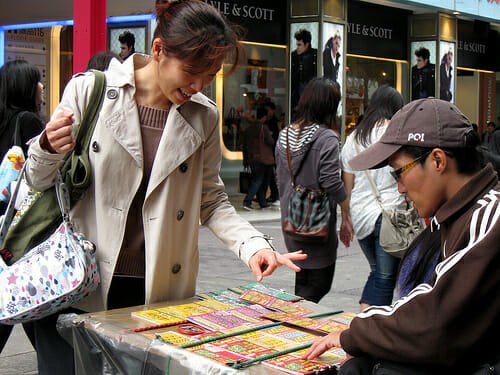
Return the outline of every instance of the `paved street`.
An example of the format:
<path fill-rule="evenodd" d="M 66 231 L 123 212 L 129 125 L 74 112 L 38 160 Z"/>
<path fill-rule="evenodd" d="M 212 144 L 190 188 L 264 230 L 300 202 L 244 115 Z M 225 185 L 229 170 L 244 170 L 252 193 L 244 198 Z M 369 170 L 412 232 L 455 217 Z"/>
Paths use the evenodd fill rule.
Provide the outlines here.
<path fill-rule="evenodd" d="M 197 289 L 198 293 L 240 285 L 254 280 L 252 275 L 246 266 L 230 252 L 225 250 L 221 242 L 206 228 L 202 227 L 200 233 L 200 268 Z M 347 311 L 357 311 L 358 307 L 357 301 L 368 272 L 368 265 L 356 243 L 347 249 L 340 245 L 335 276 L 331 292 L 319 303 L 327 307 L 343 309 Z M 4 350 L 0 355 L 0 375 L 29 374 L 37 374 L 36 367 L 36 355 L 20 326 L 16 326 Z M 286 251 L 281 233 L 279 219 L 279 211 L 275 207 L 264 210 L 256 210 L 252 212 L 240 212 L 246 219 L 250 221 L 261 231 L 272 236 L 277 249 L 282 252 Z M 294 278 L 293 272 L 287 269 L 281 268 L 263 281 L 267 285 L 293 292 Z"/>

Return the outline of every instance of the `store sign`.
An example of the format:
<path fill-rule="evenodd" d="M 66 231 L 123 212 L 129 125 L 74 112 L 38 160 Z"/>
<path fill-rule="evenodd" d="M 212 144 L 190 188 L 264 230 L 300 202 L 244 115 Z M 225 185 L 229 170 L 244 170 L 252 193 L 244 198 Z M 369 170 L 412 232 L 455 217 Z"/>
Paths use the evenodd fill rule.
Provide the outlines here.
<path fill-rule="evenodd" d="M 458 20 L 458 36 L 457 47 L 458 51 L 457 62 L 458 66 L 467 68 L 489 70 L 498 70 L 499 64 L 498 57 L 495 53 L 497 50 L 498 39 L 497 37 L 498 33 L 490 28 L 488 22 L 478 21 L 472 21 Z"/>
<path fill-rule="evenodd" d="M 410 0 L 414 3 L 419 3 L 425 6 L 433 6 L 442 9 L 446 9 L 453 12 L 454 11 L 470 14 L 475 16 L 479 16 L 494 20 L 500 19 L 500 0 Z"/>
<path fill-rule="evenodd" d="M 207 3 L 210 4 L 216 8 L 232 22 L 246 28 L 245 40 L 259 42 L 277 44 L 286 44 L 286 1 L 247 0 L 242 1 L 234 0 L 203 0 Z"/>
<path fill-rule="evenodd" d="M 407 48 L 407 28 L 409 11 L 356 1 L 350 1 L 348 5 L 347 44 L 347 52 L 351 54 L 355 54 L 396 59 L 406 60 Z"/>

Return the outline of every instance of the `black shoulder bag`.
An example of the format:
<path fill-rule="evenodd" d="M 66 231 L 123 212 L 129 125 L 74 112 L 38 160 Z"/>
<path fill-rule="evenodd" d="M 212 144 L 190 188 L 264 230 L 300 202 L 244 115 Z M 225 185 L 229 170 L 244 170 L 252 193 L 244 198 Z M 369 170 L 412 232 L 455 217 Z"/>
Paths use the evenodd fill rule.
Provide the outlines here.
<path fill-rule="evenodd" d="M 282 223 L 282 231 L 298 241 L 305 242 L 323 242 L 327 241 L 329 235 L 330 207 L 328 196 L 326 192 L 321 189 L 308 188 L 300 185 L 296 185 L 295 178 L 299 174 L 312 146 L 312 143 L 306 152 L 295 174 L 292 169 L 292 156 L 289 144 L 289 127 L 286 130 L 286 147 L 288 166 L 293 190 L 288 203 L 288 214 Z"/>

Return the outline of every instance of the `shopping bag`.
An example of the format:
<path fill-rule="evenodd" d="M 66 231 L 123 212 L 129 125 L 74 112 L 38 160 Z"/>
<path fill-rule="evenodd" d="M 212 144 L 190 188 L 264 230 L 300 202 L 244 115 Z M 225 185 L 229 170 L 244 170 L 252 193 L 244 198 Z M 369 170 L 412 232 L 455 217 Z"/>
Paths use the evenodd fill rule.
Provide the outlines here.
<path fill-rule="evenodd" d="M 243 194 L 247 194 L 250 186 L 251 178 L 251 172 L 249 168 L 245 168 L 245 170 L 240 172 L 239 175 L 239 192 Z"/>

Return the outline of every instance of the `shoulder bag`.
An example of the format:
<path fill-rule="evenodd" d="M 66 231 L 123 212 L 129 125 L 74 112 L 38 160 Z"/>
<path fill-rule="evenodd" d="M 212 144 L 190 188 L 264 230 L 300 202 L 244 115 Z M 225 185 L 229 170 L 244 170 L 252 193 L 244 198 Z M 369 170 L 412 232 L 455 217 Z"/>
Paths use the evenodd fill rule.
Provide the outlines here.
<path fill-rule="evenodd" d="M 307 242 L 325 242 L 329 237 L 330 207 L 328 194 L 321 189 L 317 189 L 296 185 L 295 179 L 301 170 L 311 148 L 312 143 L 306 152 L 295 174 L 293 173 L 292 164 L 292 157 L 289 142 L 289 127 L 286 130 L 286 147 L 288 167 L 290 175 L 291 183 L 293 189 L 288 204 L 288 214 L 282 223 L 282 231 L 298 241 Z"/>
<path fill-rule="evenodd" d="M 380 246 L 388 253 L 395 257 L 402 258 L 411 243 L 424 228 L 424 222 L 419 216 L 412 204 L 406 203 L 406 209 L 400 208 L 387 209 L 383 207 L 380 194 L 370 174 L 365 169 L 365 174 L 370 184 L 373 193 L 382 211 L 382 219 L 379 240 Z"/>
<path fill-rule="evenodd" d="M 42 192 L 27 197 L 30 201 L 28 205 L 22 204 L 23 208 L 22 215 L 17 215 L 14 225 L 9 227 L 4 240 L 0 245 L 0 249 L 6 250 L 13 256 L 12 261 L 16 260 L 36 245 L 48 238 L 61 223 L 61 216 L 54 186 Z M 60 171 L 63 181 L 67 187 L 69 195 L 71 208 L 77 202 L 90 185 L 90 181 L 92 173 L 88 154 L 90 142 L 104 97 L 106 86 L 105 76 L 102 72 L 93 70 L 95 79 L 94 86 L 89 98 L 88 104 L 84 112 L 77 136 L 75 148 L 65 159 Z"/>
<path fill-rule="evenodd" d="M 70 306 L 82 299 L 95 290 L 99 284 L 100 280 L 95 257 L 95 246 L 81 234 L 73 232 L 69 216 L 69 193 L 66 186 L 62 181 L 59 171 L 55 187 L 62 222 L 48 239 L 33 248 L 12 265 L 8 266 L 0 256 L 0 317 L 0 324 L 15 324 L 40 319 Z M 19 182 L 11 196 L 6 216 L 12 216 L 13 207 L 19 188 Z M 3 221 L 0 231 L 3 234 L 3 227 L 7 222 Z M 24 175 L 24 165 L 20 177 Z"/>

